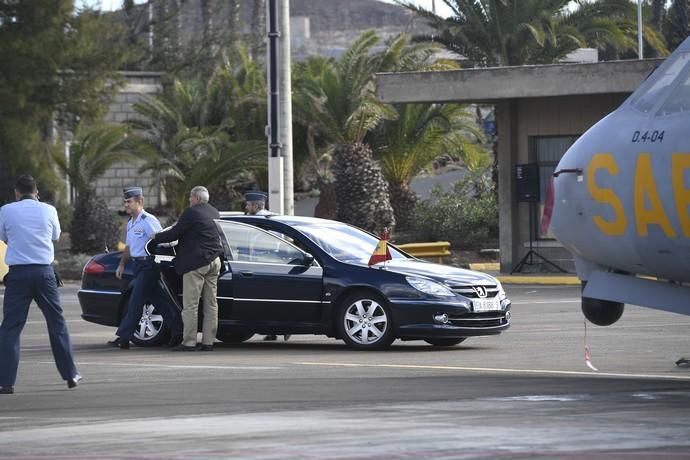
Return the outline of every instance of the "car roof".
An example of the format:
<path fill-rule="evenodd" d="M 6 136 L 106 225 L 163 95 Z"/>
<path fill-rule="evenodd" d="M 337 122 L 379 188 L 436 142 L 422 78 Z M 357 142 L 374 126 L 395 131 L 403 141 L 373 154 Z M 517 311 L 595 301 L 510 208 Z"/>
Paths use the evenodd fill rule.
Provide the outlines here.
<path fill-rule="evenodd" d="M 312 225 L 349 225 L 338 221 L 313 217 L 301 216 L 294 216 L 274 214 L 266 215 L 245 215 L 241 213 L 237 214 L 235 213 L 221 212 L 221 218 L 227 220 L 241 221 L 262 220 L 268 219 L 277 221 L 291 226 L 303 224 Z"/>

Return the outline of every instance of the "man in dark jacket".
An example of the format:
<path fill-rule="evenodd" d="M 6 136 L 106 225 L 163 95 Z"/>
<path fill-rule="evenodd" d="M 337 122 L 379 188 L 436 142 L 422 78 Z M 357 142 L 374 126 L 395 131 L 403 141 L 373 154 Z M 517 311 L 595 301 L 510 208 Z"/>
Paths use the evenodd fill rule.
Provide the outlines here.
<path fill-rule="evenodd" d="M 214 220 L 220 217 L 217 209 L 208 204 L 209 198 L 209 191 L 204 186 L 196 186 L 191 190 L 189 200 L 191 205 L 183 213 L 176 224 L 168 230 L 159 233 L 152 239 L 156 244 L 179 240 L 179 248 L 175 263 L 176 272 L 183 276 L 183 306 L 182 317 L 184 330 L 182 344 L 172 349 L 176 351 L 197 351 L 198 313 L 198 305 L 200 296 L 203 302 L 202 351 L 212 351 L 218 325 L 217 283 L 221 265 L 220 257 L 222 249 L 218 231 Z"/>

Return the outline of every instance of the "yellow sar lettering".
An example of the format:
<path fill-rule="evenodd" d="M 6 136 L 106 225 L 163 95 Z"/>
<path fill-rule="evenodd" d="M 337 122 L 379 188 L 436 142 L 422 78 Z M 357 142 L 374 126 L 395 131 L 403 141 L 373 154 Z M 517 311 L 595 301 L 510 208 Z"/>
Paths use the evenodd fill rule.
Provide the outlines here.
<path fill-rule="evenodd" d="M 638 236 L 647 236 L 649 225 L 658 225 L 667 237 L 675 238 L 677 233 L 664 209 L 654 177 L 650 153 L 641 153 L 637 158 L 634 182 L 634 211 L 635 223 Z M 596 183 L 597 171 L 602 170 L 612 176 L 618 176 L 619 169 L 614 157 L 611 153 L 598 153 L 593 156 L 587 168 L 587 185 L 589 193 L 596 202 L 610 205 L 614 212 L 613 220 L 607 220 L 599 215 L 592 216 L 594 223 L 603 233 L 609 236 L 619 236 L 624 235 L 627 229 L 627 217 L 621 200 L 612 189 L 601 187 Z M 690 217 L 688 210 L 690 203 L 690 189 L 686 187 L 684 180 L 686 170 L 690 169 L 690 153 L 675 153 L 671 157 L 672 186 L 675 199 L 675 207 L 682 232 L 685 237 L 690 237 Z"/>

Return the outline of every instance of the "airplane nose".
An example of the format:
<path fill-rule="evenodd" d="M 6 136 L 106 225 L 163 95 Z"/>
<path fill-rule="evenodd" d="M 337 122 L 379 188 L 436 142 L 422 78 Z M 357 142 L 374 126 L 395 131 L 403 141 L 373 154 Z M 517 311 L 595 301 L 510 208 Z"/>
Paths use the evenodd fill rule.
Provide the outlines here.
<path fill-rule="evenodd" d="M 584 185 L 583 168 L 571 163 L 568 157 L 573 153 L 575 157 L 577 152 L 571 152 L 572 148 L 566 154 L 556 168 L 553 175 L 553 208 L 550 226 L 550 230 L 557 239 L 566 246 L 571 242 L 570 233 L 576 230 L 578 221 L 583 218 L 583 213 L 581 209 L 578 213 L 578 204 L 585 197 L 581 196 L 585 188 Z"/>

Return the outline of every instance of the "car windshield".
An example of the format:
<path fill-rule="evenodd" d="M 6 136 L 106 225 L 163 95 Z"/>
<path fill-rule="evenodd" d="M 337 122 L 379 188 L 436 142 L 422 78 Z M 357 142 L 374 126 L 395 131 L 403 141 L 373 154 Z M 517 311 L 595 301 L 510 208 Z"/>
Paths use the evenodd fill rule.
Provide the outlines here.
<path fill-rule="evenodd" d="M 343 224 L 318 224 L 316 225 L 297 225 L 296 228 L 301 232 L 307 236 L 329 254 L 338 260 L 344 262 L 367 262 L 371 256 L 379 240 L 379 239 L 361 230 L 351 226 Z M 406 259 L 405 255 L 389 245 L 389 250 L 393 259 Z"/>

